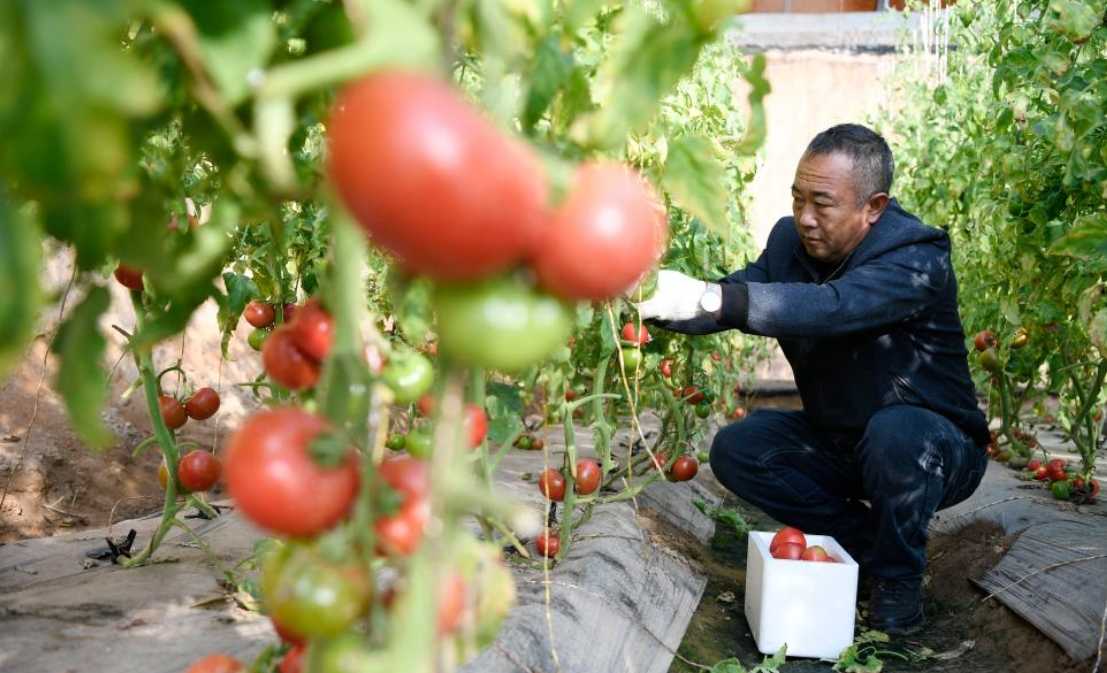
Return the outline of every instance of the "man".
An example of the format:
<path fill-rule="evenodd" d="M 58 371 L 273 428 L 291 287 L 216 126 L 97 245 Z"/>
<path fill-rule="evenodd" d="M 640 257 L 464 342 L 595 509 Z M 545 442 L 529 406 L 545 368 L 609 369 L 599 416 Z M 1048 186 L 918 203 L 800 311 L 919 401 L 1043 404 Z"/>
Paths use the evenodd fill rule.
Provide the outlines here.
<path fill-rule="evenodd" d="M 935 511 L 964 500 L 977 488 L 986 467 L 987 423 L 976 402 L 957 304 L 957 287 L 946 233 L 922 223 L 888 196 L 893 176 L 893 154 L 882 137 L 866 127 L 846 123 L 815 136 L 799 162 L 792 188 L 794 216 L 781 219 L 771 231 L 765 250 L 754 263 L 712 284 L 672 271 L 660 271 L 655 295 L 638 306 L 643 318 L 668 329 L 696 335 L 730 329 L 777 338 L 793 370 L 803 411 L 762 410 L 719 431 L 710 450 L 714 474 L 727 488 L 780 521 L 811 533 L 832 535 L 845 545 L 873 581 L 869 625 L 892 634 L 913 633 L 923 625 L 921 582 L 926 562 L 927 526 Z"/>

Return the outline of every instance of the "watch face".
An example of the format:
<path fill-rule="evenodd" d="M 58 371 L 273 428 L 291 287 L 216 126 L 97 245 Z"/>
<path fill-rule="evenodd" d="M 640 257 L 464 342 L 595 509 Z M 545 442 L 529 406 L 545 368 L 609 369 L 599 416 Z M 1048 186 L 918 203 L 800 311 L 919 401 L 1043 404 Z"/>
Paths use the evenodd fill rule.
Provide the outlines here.
<path fill-rule="evenodd" d="M 719 292 L 709 290 L 701 297 L 701 306 L 705 311 L 710 312 L 718 311 L 721 306 L 721 297 Z"/>

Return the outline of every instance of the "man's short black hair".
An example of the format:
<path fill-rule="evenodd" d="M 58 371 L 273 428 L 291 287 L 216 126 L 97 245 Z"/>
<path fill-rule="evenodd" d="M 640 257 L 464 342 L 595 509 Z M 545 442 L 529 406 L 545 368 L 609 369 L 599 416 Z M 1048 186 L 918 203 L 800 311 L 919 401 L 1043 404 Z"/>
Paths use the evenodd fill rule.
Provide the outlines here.
<path fill-rule="evenodd" d="M 816 135 L 807 148 L 804 156 L 828 155 L 834 153 L 841 153 L 851 158 L 855 173 L 855 186 L 858 193 L 858 203 L 863 205 L 874 193 L 890 193 L 894 172 L 894 160 L 891 151 L 883 136 L 864 126 L 856 124 L 842 124 L 830 128 Z"/>

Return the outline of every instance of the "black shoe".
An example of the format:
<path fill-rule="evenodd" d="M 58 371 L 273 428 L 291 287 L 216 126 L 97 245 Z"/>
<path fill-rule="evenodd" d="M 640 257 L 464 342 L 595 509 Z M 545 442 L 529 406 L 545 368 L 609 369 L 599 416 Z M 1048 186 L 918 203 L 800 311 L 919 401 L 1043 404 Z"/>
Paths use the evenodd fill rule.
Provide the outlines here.
<path fill-rule="evenodd" d="M 869 624 L 871 628 L 892 635 L 909 635 L 920 630 L 924 623 L 921 578 L 896 580 L 880 578 L 874 578 L 869 606 Z"/>

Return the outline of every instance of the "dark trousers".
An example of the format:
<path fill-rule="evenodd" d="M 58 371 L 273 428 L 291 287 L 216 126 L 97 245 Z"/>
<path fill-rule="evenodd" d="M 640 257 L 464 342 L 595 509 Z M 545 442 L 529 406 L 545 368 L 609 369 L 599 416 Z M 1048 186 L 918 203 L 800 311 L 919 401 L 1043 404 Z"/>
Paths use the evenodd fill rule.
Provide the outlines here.
<path fill-rule="evenodd" d="M 987 464 L 985 452 L 953 423 L 941 415 L 919 407 L 900 405 L 883 408 L 872 416 L 863 434 L 851 437 L 818 431 L 802 411 L 758 410 L 745 420 L 720 429 L 712 444 L 710 458 L 714 474 L 729 490 L 781 522 L 814 534 L 827 534 L 837 538 L 871 576 L 889 579 L 918 578 L 926 567 L 927 525 L 936 511 L 966 499 L 979 485 Z"/>

